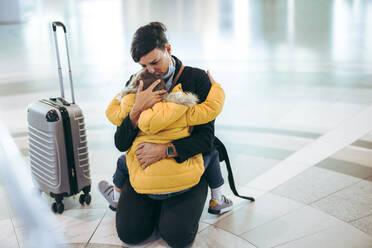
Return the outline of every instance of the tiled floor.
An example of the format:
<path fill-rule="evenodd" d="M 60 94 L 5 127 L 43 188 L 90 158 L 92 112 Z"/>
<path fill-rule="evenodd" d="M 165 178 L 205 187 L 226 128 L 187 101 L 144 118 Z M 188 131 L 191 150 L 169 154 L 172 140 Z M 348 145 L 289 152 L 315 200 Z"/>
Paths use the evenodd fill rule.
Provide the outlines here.
<path fill-rule="evenodd" d="M 302 1 L 287 0 L 269 1 L 186 0 L 157 2 L 144 0 L 66 0 L 35 0 L 29 19 L 21 24 L 0 24 L 0 120 L 8 129 L 16 144 L 26 159 L 28 155 L 26 110 L 28 103 L 37 99 L 58 95 L 57 73 L 50 22 L 59 19 L 67 25 L 77 103 L 83 108 L 86 121 L 93 188 L 91 206 L 80 206 L 77 199 L 65 199 L 65 213 L 55 216 L 57 226 L 52 231 L 61 235 L 61 247 L 76 247 L 105 248 L 129 246 L 120 242 L 115 229 L 115 215 L 97 193 L 96 184 L 100 179 L 111 180 L 117 157 L 121 154 L 113 146 L 114 127 L 106 120 L 104 113 L 106 106 L 130 75 L 140 69 L 129 57 L 131 37 L 139 26 L 158 19 L 167 25 L 173 53 L 187 65 L 208 69 L 226 91 L 226 100 L 223 112 L 216 120 L 216 134 L 228 147 L 239 193 L 256 197 L 256 202 L 252 203 L 233 196 L 226 182 L 222 191 L 233 199 L 235 206 L 233 211 L 217 217 L 203 212 L 193 247 L 267 247 L 296 248 L 301 247 L 372 248 L 372 50 L 370 46 L 372 39 L 372 3 L 366 0 Z M 8 190 L 3 176 L 0 180 L 0 247 L 27 248 L 27 241 L 23 234 L 24 228 L 6 194 Z M 154 235 L 150 241 L 133 247 L 167 247 L 166 242 Z M 50 204 L 52 200 L 43 194 L 43 200 Z M 222 172 L 227 180 L 227 173 L 223 163 Z"/>

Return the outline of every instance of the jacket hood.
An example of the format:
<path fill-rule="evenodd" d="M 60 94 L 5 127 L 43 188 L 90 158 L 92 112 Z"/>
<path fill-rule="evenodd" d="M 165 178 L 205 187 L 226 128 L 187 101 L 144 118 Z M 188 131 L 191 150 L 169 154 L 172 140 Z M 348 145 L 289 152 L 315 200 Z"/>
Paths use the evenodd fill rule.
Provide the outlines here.
<path fill-rule="evenodd" d="M 190 107 L 198 104 L 199 100 L 197 95 L 190 92 L 185 93 L 181 91 L 176 91 L 178 92 L 172 92 L 167 94 L 163 100 L 163 101 L 176 103 L 177 104 L 188 106 Z M 139 86 L 135 86 L 131 83 L 129 83 L 121 92 L 118 96 L 118 100 L 120 101 L 122 97 L 123 97 L 129 94 L 136 94 L 138 87 Z"/>
<path fill-rule="evenodd" d="M 130 84 L 127 86 L 122 90 L 121 91 L 118 97 L 119 99 L 118 98 L 119 102 L 121 98 L 129 94 L 136 94 L 138 87 L 139 86 L 135 86 L 132 84 Z"/>
<path fill-rule="evenodd" d="M 198 104 L 199 100 L 197 96 L 195 94 L 188 92 L 185 93 L 181 92 L 171 92 L 165 97 L 164 101 L 168 102 L 172 102 L 178 104 L 188 106 L 190 107 Z"/>

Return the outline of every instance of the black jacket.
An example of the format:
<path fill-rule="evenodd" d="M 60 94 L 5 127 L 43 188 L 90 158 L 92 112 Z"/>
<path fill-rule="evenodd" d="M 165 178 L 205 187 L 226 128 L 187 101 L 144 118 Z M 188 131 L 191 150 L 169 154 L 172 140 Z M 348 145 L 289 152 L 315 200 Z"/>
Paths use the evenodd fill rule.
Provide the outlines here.
<path fill-rule="evenodd" d="M 178 155 L 176 161 L 180 163 L 197 154 L 201 153 L 206 154 L 210 152 L 213 146 L 214 138 L 214 121 L 213 121 L 206 124 L 195 126 L 190 136 L 177 140 L 172 142 L 176 148 Z M 182 86 L 182 90 L 185 92 L 191 92 L 195 94 L 199 97 L 199 101 L 201 102 L 205 101 L 211 87 L 211 83 L 205 71 L 200 69 L 187 66 L 186 65 L 178 81 Z M 133 128 L 132 124 L 128 115 L 117 129 L 115 135 L 115 145 L 119 151 L 125 151 L 130 148 L 139 131 L 139 128 Z M 177 74 L 182 64 L 182 62 L 174 56 L 172 56 L 176 62 L 175 76 Z M 126 85 L 131 81 L 129 80 Z"/>

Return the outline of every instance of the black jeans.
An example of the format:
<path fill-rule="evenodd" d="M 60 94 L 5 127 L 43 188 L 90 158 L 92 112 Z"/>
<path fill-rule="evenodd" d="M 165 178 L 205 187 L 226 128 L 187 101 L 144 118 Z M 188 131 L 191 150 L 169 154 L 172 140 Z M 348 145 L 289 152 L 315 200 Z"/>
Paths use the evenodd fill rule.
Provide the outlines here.
<path fill-rule="evenodd" d="M 174 196 L 168 199 L 162 200 L 155 200 L 150 198 L 146 195 L 136 193 L 130 184 L 129 180 L 125 180 L 118 204 L 116 215 L 116 227 L 119 238 L 124 242 L 130 244 L 137 244 L 143 242 L 151 236 L 156 227 L 157 227 L 161 237 L 172 247 L 184 247 L 192 243 L 195 238 L 198 228 L 199 220 L 201 216 L 206 199 L 208 187 L 206 180 L 202 175 L 200 182 L 190 190 L 182 194 Z"/>

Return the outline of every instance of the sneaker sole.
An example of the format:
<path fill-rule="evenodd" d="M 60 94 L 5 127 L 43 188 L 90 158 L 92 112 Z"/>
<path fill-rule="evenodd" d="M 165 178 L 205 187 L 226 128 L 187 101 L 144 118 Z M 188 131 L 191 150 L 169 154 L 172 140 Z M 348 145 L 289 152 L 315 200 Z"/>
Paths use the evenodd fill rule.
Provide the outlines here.
<path fill-rule="evenodd" d="M 219 210 L 215 210 L 208 208 L 208 213 L 217 215 L 225 213 L 232 210 L 233 208 L 233 206 L 232 206 Z"/>
<path fill-rule="evenodd" d="M 110 205 L 109 204 L 109 208 L 113 211 L 114 211 L 115 213 L 117 208 L 115 208 Z"/>
<path fill-rule="evenodd" d="M 107 200 L 100 191 L 99 186 L 98 188 L 98 183 L 96 187 L 96 188 L 98 192 L 101 197 L 102 198 L 106 201 L 104 202 L 109 202 Z M 116 208 L 111 206 L 109 203 L 108 207 L 113 211 L 116 212 Z"/>

